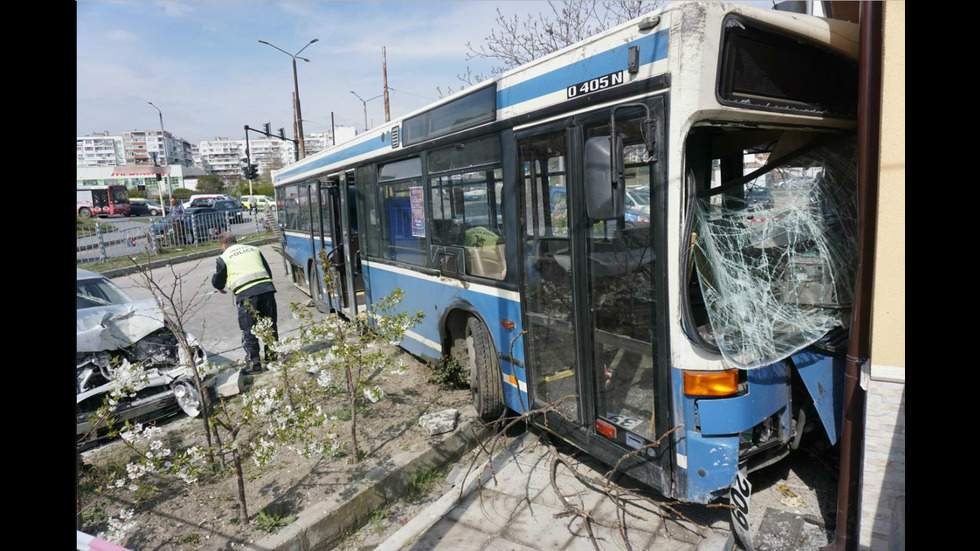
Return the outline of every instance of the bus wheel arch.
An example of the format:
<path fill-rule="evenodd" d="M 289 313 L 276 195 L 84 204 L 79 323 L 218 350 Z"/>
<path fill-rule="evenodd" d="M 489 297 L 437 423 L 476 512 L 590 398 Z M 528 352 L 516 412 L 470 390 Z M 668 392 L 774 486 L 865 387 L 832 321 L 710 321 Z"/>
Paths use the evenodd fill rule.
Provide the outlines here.
<path fill-rule="evenodd" d="M 505 409 L 503 398 L 502 377 L 494 341 L 485 323 L 476 315 L 461 309 L 456 309 L 449 313 L 444 326 L 447 334 L 450 358 L 459 362 L 467 373 L 474 406 L 479 417 L 485 421 L 498 419 Z"/>

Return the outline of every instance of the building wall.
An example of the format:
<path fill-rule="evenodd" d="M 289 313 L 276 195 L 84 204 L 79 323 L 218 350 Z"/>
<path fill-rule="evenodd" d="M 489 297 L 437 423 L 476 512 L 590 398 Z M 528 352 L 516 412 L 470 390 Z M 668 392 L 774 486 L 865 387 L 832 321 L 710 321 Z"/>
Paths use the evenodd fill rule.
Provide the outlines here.
<path fill-rule="evenodd" d="M 871 356 L 869 373 L 861 381 L 868 388 L 863 456 L 860 532 L 859 542 L 861 550 L 904 550 L 905 532 L 905 242 L 905 4 L 901 2 L 886 2 L 884 12 L 883 85 L 880 164 L 879 171 L 878 226 L 876 232 L 875 271 L 872 305 Z"/>
<path fill-rule="evenodd" d="M 122 145 L 122 138 L 118 136 L 110 136 L 105 132 L 76 138 L 77 166 L 113 166 L 125 164 Z"/>

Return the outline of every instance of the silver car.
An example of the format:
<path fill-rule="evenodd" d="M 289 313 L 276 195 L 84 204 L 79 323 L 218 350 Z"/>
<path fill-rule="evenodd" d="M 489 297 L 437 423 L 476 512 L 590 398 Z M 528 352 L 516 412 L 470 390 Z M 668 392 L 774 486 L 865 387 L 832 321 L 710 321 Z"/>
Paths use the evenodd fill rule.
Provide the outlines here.
<path fill-rule="evenodd" d="M 93 432 L 94 414 L 114 387 L 113 372 L 123 360 L 140 365 L 147 375 L 149 384 L 133 397 L 122 399 L 112 416 L 117 421 L 147 421 L 176 412 L 178 407 L 192 417 L 200 414 L 201 402 L 183 352 L 173 332 L 167 328 L 162 314 L 152 299 L 136 301 L 104 276 L 77 268 L 76 285 L 76 375 L 77 379 L 76 412 L 77 420 L 76 437 L 83 441 L 88 435 L 106 431 L 104 426 Z M 196 365 L 206 365 L 207 356 L 194 337 L 188 334 Z M 215 385 L 212 378 L 208 385 Z"/>

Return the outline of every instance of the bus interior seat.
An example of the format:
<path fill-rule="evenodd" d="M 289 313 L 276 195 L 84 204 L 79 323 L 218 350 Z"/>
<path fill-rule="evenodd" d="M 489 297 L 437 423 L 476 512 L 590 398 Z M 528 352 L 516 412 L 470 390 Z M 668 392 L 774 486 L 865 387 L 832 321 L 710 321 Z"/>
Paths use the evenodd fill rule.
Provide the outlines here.
<path fill-rule="evenodd" d="M 501 244 L 491 247 L 464 247 L 466 254 L 466 264 L 467 272 L 471 275 L 498 280 L 503 280 L 506 275 L 505 244 Z"/>

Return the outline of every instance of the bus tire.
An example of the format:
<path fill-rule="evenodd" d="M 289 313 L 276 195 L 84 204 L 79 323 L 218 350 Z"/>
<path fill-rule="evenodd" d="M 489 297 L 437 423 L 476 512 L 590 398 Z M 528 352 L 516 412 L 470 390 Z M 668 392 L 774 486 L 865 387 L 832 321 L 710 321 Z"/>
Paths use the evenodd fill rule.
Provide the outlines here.
<path fill-rule="evenodd" d="M 489 332 L 482 322 L 475 317 L 469 317 L 466 324 L 465 333 L 465 346 L 471 393 L 477 414 L 483 421 L 491 421 L 500 417 L 504 410 L 500 364 L 497 357 L 496 350 Z"/>
<path fill-rule="evenodd" d="M 79 210 L 79 215 L 83 218 L 91 218 L 92 216 L 92 212 L 89 208 L 85 207 L 84 207 Z"/>

